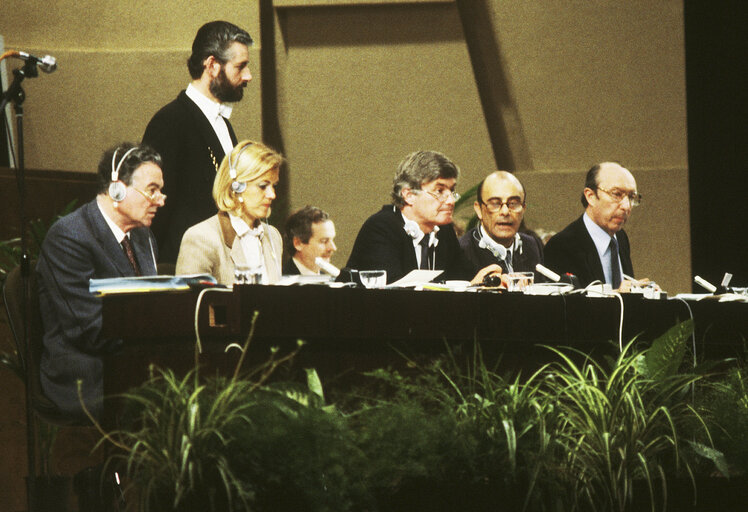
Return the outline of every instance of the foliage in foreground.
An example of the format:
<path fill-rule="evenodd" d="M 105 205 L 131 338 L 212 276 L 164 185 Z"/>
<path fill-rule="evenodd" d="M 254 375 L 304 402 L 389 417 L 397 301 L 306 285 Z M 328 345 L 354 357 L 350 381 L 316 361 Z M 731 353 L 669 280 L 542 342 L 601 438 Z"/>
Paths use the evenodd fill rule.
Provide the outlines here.
<path fill-rule="evenodd" d="M 716 445 L 720 447 L 725 454 L 732 471 L 743 474 L 748 474 L 748 369 L 744 366 L 730 369 L 724 379 L 711 384 L 703 400 L 702 406 L 709 411 L 711 420 L 715 426 L 712 430 Z"/>
<path fill-rule="evenodd" d="M 476 510 L 625 511 L 643 503 L 651 510 L 664 509 L 668 481 L 677 476 L 691 481 L 699 463 L 709 462 L 708 471 L 727 472 L 721 453 L 714 449 L 706 423 L 692 403 L 693 385 L 703 378 L 680 368 L 691 327 L 687 322 L 674 328 L 646 350 L 636 352 L 630 343 L 620 355 L 601 362 L 575 352 L 552 349 L 557 359 L 526 378 L 502 376 L 484 362 L 478 348 L 467 363 L 454 355 L 404 373 L 389 369 L 370 373 L 368 386 L 349 394 L 340 409 L 326 404 L 316 373 L 309 371 L 307 385 L 266 382 L 273 368 L 285 358 L 274 360 L 251 378 L 217 378 L 200 381 L 194 372 L 181 380 L 168 371 L 156 371 L 149 382 L 127 396 L 132 423 L 107 437 L 124 451 L 120 454 L 144 510 L 237 510 L 356 511 L 435 509 Z"/>

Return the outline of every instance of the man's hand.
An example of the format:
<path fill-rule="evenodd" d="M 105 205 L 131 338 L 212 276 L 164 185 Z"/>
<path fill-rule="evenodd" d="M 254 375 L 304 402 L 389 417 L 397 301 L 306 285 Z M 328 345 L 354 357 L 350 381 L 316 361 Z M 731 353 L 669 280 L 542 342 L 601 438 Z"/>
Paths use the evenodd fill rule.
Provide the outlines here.
<path fill-rule="evenodd" d="M 482 284 L 486 276 L 491 275 L 501 275 L 501 286 L 506 288 L 508 283 L 508 279 L 506 275 L 502 275 L 502 271 L 501 267 L 497 264 L 491 264 L 481 269 L 475 276 L 471 281 L 471 285 L 478 285 Z"/>
<path fill-rule="evenodd" d="M 617 291 L 621 293 L 630 293 L 633 286 L 634 287 L 644 287 L 651 286 L 655 287 L 659 292 L 660 290 L 659 286 L 648 278 L 641 279 L 627 279 L 623 280 L 620 286 Z"/>

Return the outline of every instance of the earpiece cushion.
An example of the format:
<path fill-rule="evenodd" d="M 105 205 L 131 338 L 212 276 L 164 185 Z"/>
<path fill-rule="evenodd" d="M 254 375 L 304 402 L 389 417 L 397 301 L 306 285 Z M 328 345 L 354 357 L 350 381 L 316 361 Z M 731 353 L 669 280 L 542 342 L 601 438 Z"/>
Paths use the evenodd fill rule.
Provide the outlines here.
<path fill-rule="evenodd" d="M 109 186 L 108 193 L 111 199 L 118 202 L 123 200 L 126 196 L 126 187 L 124 183 L 120 181 L 115 181 L 117 182 L 112 182 Z"/>

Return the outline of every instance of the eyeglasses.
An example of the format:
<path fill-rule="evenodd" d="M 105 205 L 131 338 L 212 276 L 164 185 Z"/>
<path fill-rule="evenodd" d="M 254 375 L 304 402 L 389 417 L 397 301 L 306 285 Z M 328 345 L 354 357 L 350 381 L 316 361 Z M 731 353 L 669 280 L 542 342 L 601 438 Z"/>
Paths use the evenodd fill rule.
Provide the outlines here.
<path fill-rule="evenodd" d="M 452 191 L 448 189 L 443 189 L 439 191 L 435 191 L 423 190 L 421 191 L 425 192 L 430 195 L 434 198 L 441 203 L 446 202 L 451 196 L 456 202 L 461 197 L 459 193 Z"/>
<path fill-rule="evenodd" d="M 613 198 L 615 202 L 621 203 L 626 198 L 628 198 L 631 206 L 633 207 L 640 206 L 642 198 L 641 194 L 634 192 L 628 192 L 618 189 L 607 190 L 601 187 L 596 188 L 604 192 Z"/>
<path fill-rule="evenodd" d="M 159 191 L 157 191 L 152 194 L 148 192 L 139 189 L 135 187 L 131 187 L 145 197 L 147 200 L 153 204 L 155 204 L 162 200 L 165 201 L 167 197 L 166 195 Z"/>
<path fill-rule="evenodd" d="M 481 201 L 481 203 L 485 205 L 489 213 L 495 213 L 500 211 L 504 205 L 510 211 L 516 213 L 520 212 L 524 207 L 524 203 L 517 199 L 510 199 L 504 202 L 500 199 L 496 198 L 492 198 L 485 202 Z"/>

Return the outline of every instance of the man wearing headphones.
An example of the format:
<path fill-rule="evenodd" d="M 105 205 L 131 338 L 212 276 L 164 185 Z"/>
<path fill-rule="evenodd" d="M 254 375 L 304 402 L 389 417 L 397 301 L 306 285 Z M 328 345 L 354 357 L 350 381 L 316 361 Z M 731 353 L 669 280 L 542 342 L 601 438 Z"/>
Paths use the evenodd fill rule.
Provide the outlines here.
<path fill-rule="evenodd" d="M 505 171 L 496 171 L 484 179 L 478 186 L 477 198 L 473 206 L 480 223 L 475 227 L 466 232 L 460 240 L 460 245 L 474 272 L 492 263 L 498 263 L 505 272 L 521 272 L 534 271 L 537 264 L 543 262 L 543 248 L 540 240 L 528 234 L 519 232 L 526 206 L 526 195 L 524 187 L 514 175 Z"/>
<path fill-rule="evenodd" d="M 228 22 L 214 21 L 205 24 L 197 32 L 187 64 L 192 80 L 186 89 L 154 115 L 144 132 L 143 143 L 152 147 L 162 156 L 166 192 L 171 199 L 155 220 L 153 228 L 160 250 L 160 261 L 172 263 L 176 261 L 182 237 L 187 228 L 215 215 L 217 211 L 211 193 L 214 178 L 223 159 L 238 142 L 229 120 L 232 108 L 228 103 L 241 101 L 244 89 L 252 78 L 249 67 L 249 47 L 253 40 L 246 31 Z"/>
<path fill-rule="evenodd" d="M 56 222 L 45 237 L 36 268 L 40 310 L 44 331 L 43 339 L 44 347 L 40 363 L 41 383 L 45 394 L 67 417 L 84 418 L 78 397 L 76 380 L 82 380 L 82 396 L 87 407 L 95 416 L 101 413 L 103 395 L 102 356 L 115 350 L 119 344 L 117 340 L 101 339 L 99 335 L 102 326 L 101 299 L 89 293 L 89 280 L 93 278 L 125 277 L 156 274 L 156 244 L 149 228 L 159 207 L 163 206 L 166 198 L 161 192 L 163 185 L 160 156 L 150 148 L 125 143 L 105 152 L 98 166 L 99 192 L 95 199 Z"/>
<path fill-rule="evenodd" d="M 460 197 L 455 191 L 459 170 L 455 164 L 444 155 L 435 151 L 418 151 L 407 156 L 400 164 L 393 183 L 392 198 L 394 204 L 385 206 L 365 222 L 358 234 L 347 267 L 359 270 L 386 270 L 388 283 L 396 281 L 415 269 L 443 270 L 439 280 L 471 280 L 475 284 L 480 283 L 487 274 L 501 272 L 501 268 L 495 264 L 483 268 L 476 274 L 469 269 L 463 256 L 452 223 L 455 201 Z"/>

